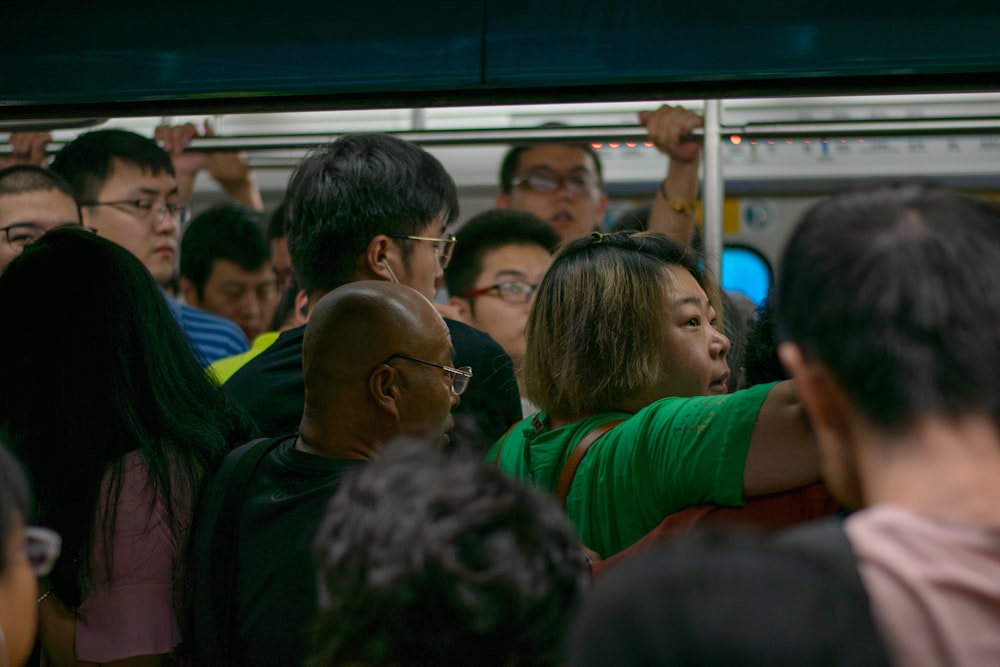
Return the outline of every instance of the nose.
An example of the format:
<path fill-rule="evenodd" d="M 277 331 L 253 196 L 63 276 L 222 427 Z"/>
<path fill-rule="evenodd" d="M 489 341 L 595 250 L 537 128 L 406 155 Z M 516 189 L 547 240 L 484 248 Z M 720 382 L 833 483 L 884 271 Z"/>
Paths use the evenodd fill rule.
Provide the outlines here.
<path fill-rule="evenodd" d="M 713 358 L 725 358 L 728 354 L 731 348 L 731 342 L 725 335 L 713 328 L 711 333 L 710 348 L 710 353 Z"/>
<path fill-rule="evenodd" d="M 165 206 L 155 211 L 154 228 L 158 233 L 165 234 L 172 234 L 179 229 L 177 216 L 169 211 Z"/>

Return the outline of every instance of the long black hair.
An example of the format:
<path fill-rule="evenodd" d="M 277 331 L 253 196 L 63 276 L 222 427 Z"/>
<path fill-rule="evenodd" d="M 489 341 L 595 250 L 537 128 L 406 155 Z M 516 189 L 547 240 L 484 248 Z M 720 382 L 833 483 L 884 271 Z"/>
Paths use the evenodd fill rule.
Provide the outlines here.
<path fill-rule="evenodd" d="M 67 605 L 75 609 L 93 584 L 95 546 L 109 546 L 115 520 L 114 508 L 122 485 L 124 454 L 138 452 L 146 467 L 154 498 L 163 504 L 176 530 L 173 497 L 186 497 L 195 506 L 203 479 L 217 467 L 228 448 L 252 436 L 249 420 L 214 387 L 198 363 L 187 340 L 146 268 L 124 248 L 81 229 L 61 229 L 45 235 L 14 260 L 0 278 L 0 310 L 7 320 L 0 330 L 0 348 L 4 369 L 0 392 L 0 429 L 9 446 L 25 464 L 35 486 L 38 520 L 62 534 L 64 556 L 50 575 L 53 589 Z M 109 480 L 102 495 L 102 480 Z"/>

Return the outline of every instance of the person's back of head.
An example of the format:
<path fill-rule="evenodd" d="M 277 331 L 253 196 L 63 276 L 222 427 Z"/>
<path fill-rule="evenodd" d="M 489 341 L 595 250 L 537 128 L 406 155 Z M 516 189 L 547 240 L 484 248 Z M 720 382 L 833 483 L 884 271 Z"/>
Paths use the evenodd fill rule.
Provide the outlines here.
<path fill-rule="evenodd" d="M 18 462 L 0 442 L 0 664 L 18 667 L 27 663 L 33 646 L 36 630 L 38 584 L 32 568 L 26 542 L 25 527 L 31 517 L 28 485 Z"/>
<path fill-rule="evenodd" d="M 367 454 L 388 437 L 406 433 L 437 440 L 452 426 L 450 411 L 458 402 L 458 391 L 453 391 L 456 374 L 446 370 L 453 365 L 451 340 L 447 326 L 428 299 L 409 287 L 378 281 L 356 281 L 329 292 L 315 305 L 304 333 L 302 365 L 305 388 L 305 408 L 299 434 L 314 448 L 331 450 L 334 439 L 340 444 L 354 437 L 363 439 Z M 335 451 L 338 456 L 347 455 L 341 450 Z M 357 459 L 358 450 L 349 456 Z"/>
<path fill-rule="evenodd" d="M 469 665 L 508 667 L 561 665 L 564 629 L 589 577 L 583 554 L 565 517 L 553 500 L 508 477 L 470 453 L 443 454 L 420 442 L 404 440 L 391 443 L 380 458 L 343 481 L 330 503 L 316 537 L 315 551 L 320 571 L 320 609 L 317 627 L 318 650 L 310 664 L 314 667 L 332 667 L 351 664 L 369 667 L 441 667 Z"/>
<path fill-rule="evenodd" d="M 372 239 L 379 234 L 401 239 L 405 263 L 415 244 L 400 237 L 415 236 L 437 217 L 446 225 L 458 216 L 458 200 L 454 182 L 437 159 L 418 146 L 389 135 L 379 134 L 345 135 L 302 161 L 291 178 L 286 197 L 286 229 L 293 266 L 301 285 L 311 297 L 331 290 L 356 278 L 361 258 Z"/>
<path fill-rule="evenodd" d="M 234 412 L 208 379 L 148 271 L 131 253 L 114 243 L 77 227 L 51 231 L 25 249 L 0 277 L 0 310 L 17 316 L 16 325 L 0 326 L 0 348 L 16 353 L 8 354 L 0 390 L 0 427 L 35 479 L 41 520 L 62 533 L 68 552 L 81 556 L 58 564 L 50 578 L 62 602 L 74 606 L 81 600 L 81 587 L 91 575 L 94 513 L 99 501 L 99 486 L 105 474 L 121 475 L 121 456 L 138 449 L 149 467 L 150 482 L 160 495 L 178 475 L 191 481 L 215 467 L 228 446 L 251 435 L 243 414 Z M 186 493 L 197 495 L 194 486 Z"/>
<path fill-rule="evenodd" d="M 457 244 L 445 273 L 446 286 L 450 295 L 457 296 L 473 288 L 482 270 L 483 255 L 490 250 L 510 245 L 539 246 L 551 255 L 556 251 L 561 240 L 550 225 L 533 214 L 512 209 L 490 209 L 471 218 L 456 233 Z"/>
<path fill-rule="evenodd" d="M 995 370 L 1000 367 L 1000 244 L 1000 209 L 993 203 L 960 196 L 942 188 L 917 182 L 871 186 L 825 199 L 806 213 L 783 253 L 776 291 L 777 322 L 780 340 L 794 342 L 806 359 L 816 359 L 831 371 L 856 408 L 873 424 L 890 431 L 905 428 L 928 413 L 949 419 L 976 413 L 1000 424 L 1000 397 Z"/>
<path fill-rule="evenodd" d="M 80 202 L 96 201 L 103 185 L 113 172 L 115 159 L 126 162 L 154 175 L 165 173 L 172 177 L 175 175 L 173 165 L 168 154 L 151 139 L 130 131 L 118 129 L 106 129 L 86 132 L 67 144 L 57 153 L 52 162 L 51 169 L 67 181 L 76 193 Z"/>
<path fill-rule="evenodd" d="M 810 554 L 780 547 L 748 534 L 694 534 L 658 544 L 609 570 L 598 579 L 574 622 L 570 637 L 570 664 L 579 667 L 615 667 L 623 665 L 710 667 L 797 667 L 803 665 L 820 667 L 889 666 L 885 651 L 870 614 L 867 599 L 860 587 L 845 585 L 835 566 Z"/>

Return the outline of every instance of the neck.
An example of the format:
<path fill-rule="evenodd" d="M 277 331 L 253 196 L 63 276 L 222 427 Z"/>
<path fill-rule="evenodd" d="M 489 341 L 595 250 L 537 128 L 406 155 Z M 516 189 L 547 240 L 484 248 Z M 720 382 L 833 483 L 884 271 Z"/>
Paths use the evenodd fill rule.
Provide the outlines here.
<path fill-rule="evenodd" d="M 295 444 L 296 449 L 312 454 L 334 459 L 373 460 L 375 452 L 375 448 L 372 443 L 365 438 L 351 431 L 349 420 L 340 420 L 337 425 L 321 422 L 304 415 L 299 425 L 299 435 Z"/>
<path fill-rule="evenodd" d="M 918 512 L 951 521 L 1000 527 L 1000 433 L 992 420 L 984 416 L 972 415 L 953 419 L 930 417 L 922 419 L 912 428 L 898 436 L 874 435 L 858 450 L 858 463 L 866 505 L 891 504 L 902 506 Z"/>

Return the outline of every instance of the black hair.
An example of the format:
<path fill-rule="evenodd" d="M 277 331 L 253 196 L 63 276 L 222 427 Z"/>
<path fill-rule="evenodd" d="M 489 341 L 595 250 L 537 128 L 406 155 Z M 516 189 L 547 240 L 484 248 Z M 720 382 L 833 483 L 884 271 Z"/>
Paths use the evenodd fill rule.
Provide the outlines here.
<path fill-rule="evenodd" d="M 520 144 L 511 146 L 502 159 L 499 174 L 499 182 L 502 193 L 511 194 L 513 187 L 513 179 L 520 165 L 521 156 L 526 150 L 543 144 Z M 561 142 L 556 145 L 565 145 L 582 150 L 592 157 L 598 183 L 602 191 L 604 187 L 602 162 L 597 152 L 588 142 Z M 554 122 L 547 122 L 539 127 L 566 127 L 564 123 Z"/>
<path fill-rule="evenodd" d="M 459 207 L 454 181 L 437 159 L 418 146 L 393 136 L 382 134 L 345 135 L 309 156 L 297 167 L 290 181 L 286 198 L 286 230 L 294 271 L 306 293 L 327 292 L 351 281 L 360 259 L 371 240 L 379 234 L 416 235 L 439 215 L 445 225 L 457 218 Z M 401 241 L 403 260 L 407 262 L 414 242 Z"/>
<path fill-rule="evenodd" d="M 310 664 L 314 667 L 329 667 L 357 662 L 371 667 L 546 666 L 561 664 L 563 636 L 568 620 L 589 578 L 584 555 L 564 514 L 554 500 L 503 474 L 469 449 L 445 454 L 421 442 L 404 439 L 389 443 L 380 457 L 343 481 L 327 508 L 316 538 L 315 551 L 319 563 L 321 588 L 317 632 L 319 648 Z"/>
<path fill-rule="evenodd" d="M 170 157 L 155 141 L 133 132 L 119 129 L 105 129 L 84 133 L 64 146 L 56 155 L 51 164 L 51 169 L 64 178 L 78 195 L 78 201 L 82 203 L 95 201 L 104 185 L 113 172 L 113 160 L 118 159 L 137 166 L 155 175 L 166 173 L 171 176 L 175 175 Z"/>
<path fill-rule="evenodd" d="M 456 234 L 457 242 L 449 264 L 445 271 L 445 279 L 449 295 L 458 296 L 463 292 L 474 287 L 482 270 L 483 255 L 488 251 L 511 244 L 538 245 L 551 254 L 555 252 L 560 242 L 560 237 L 551 225 L 531 213 L 509 209 L 492 209 L 475 216 L 465 223 Z"/>
<path fill-rule="evenodd" d="M 278 331 L 282 329 L 295 307 L 298 293 L 301 289 L 296 278 L 295 279 L 294 273 L 287 287 L 281 297 L 269 328 L 270 331 Z"/>
<path fill-rule="evenodd" d="M 23 523 L 28 523 L 30 516 L 30 499 L 27 482 L 19 463 L 3 444 L 0 444 L 0 574 L 5 568 L 8 555 L 2 547 L 6 544 L 14 527 L 16 518 L 20 518 Z"/>
<path fill-rule="evenodd" d="M 269 218 L 266 232 L 267 240 L 270 241 L 286 237 L 286 215 L 287 207 L 283 200 L 274 210 Z"/>
<path fill-rule="evenodd" d="M 203 480 L 217 467 L 228 448 L 253 436 L 249 420 L 211 383 L 147 269 L 126 249 L 77 227 L 53 230 L 25 249 L 0 276 L 0 311 L 18 315 L 17 326 L 0 327 L 0 349 L 5 350 L 4 381 L 0 385 L 0 430 L 31 475 L 38 503 L 38 520 L 63 535 L 63 555 L 50 576 L 54 591 L 72 610 L 95 579 L 95 550 L 109 546 L 116 513 L 102 511 L 103 521 L 95 526 L 99 508 L 114 508 L 122 484 L 124 455 L 136 451 L 144 461 L 153 495 L 175 520 L 172 497 L 185 496 L 196 506 Z M 106 496 L 101 491 L 105 478 L 108 482 Z"/>
<path fill-rule="evenodd" d="M 72 187 L 61 176 L 49 169 L 34 165 L 16 165 L 0 170 L 0 196 L 12 195 L 43 191 L 58 190 L 76 202 L 76 195 Z"/>
<path fill-rule="evenodd" d="M 777 350 L 777 341 L 774 328 L 774 317 L 773 294 L 769 291 L 768 295 L 756 311 L 755 319 L 747 335 L 743 359 L 743 387 L 749 387 L 770 382 L 788 379 L 788 375 L 778 357 Z"/>
<path fill-rule="evenodd" d="M 601 575 L 584 603 L 570 633 L 570 664 L 579 667 L 616 667 L 620 665 L 715 667 L 731 666 L 794 667 L 805 665 L 820 667 L 888 667 L 889 661 L 861 587 L 849 585 L 833 564 L 800 548 L 784 547 L 750 534 L 697 532 L 654 545 Z"/>
<path fill-rule="evenodd" d="M 200 214 L 192 220 L 181 239 L 179 273 L 193 283 L 200 299 L 216 260 L 226 260 L 236 264 L 246 271 L 256 271 L 269 264 L 271 257 L 271 249 L 261 229 L 263 221 L 259 213 L 235 204 L 224 204 L 212 208 Z"/>
<path fill-rule="evenodd" d="M 775 295 L 779 340 L 795 341 L 808 357 L 816 358 L 832 372 L 856 406 L 872 423 L 891 430 L 904 429 L 922 415 L 935 414 L 951 418 L 975 412 L 1000 421 L 1000 396 L 995 373 L 1000 364 L 1000 213 L 996 204 L 962 196 L 937 186 L 914 182 L 870 185 L 829 198 L 810 209 L 794 232 L 783 254 Z"/>

